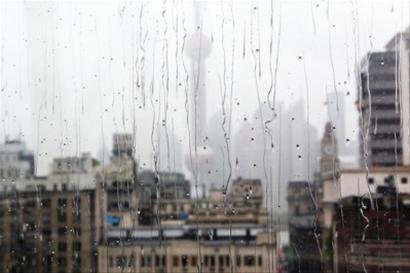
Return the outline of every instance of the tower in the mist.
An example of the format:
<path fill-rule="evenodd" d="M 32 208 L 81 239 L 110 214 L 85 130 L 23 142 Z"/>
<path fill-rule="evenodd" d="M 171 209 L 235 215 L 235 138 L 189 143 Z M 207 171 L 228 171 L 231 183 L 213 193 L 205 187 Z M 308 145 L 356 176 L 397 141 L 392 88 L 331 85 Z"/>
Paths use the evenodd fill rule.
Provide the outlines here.
<path fill-rule="evenodd" d="M 193 145 L 199 145 L 200 143 L 205 137 L 207 119 L 206 90 L 205 84 L 206 80 L 206 58 L 208 57 L 211 50 L 211 44 L 208 38 L 202 32 L 203 12 L 205 3 L 197 1 L 194 1 L 194 6 L 195 22 L 193 31 L 187 42 L 187 53 L 190 59 L 190 73 L 191 81 L 189 97 L 189 114 L 191 138 Z"/>
<path fill-rule="evenodd" d="M 206 134 L 207 128 L 207 112 L 206 77 L 206 59 L 209 55 L 211 50 L 211 43 L 202 30 L 203 14 L 205 6 L 204 2 L 195 1 L 193 4 L 195 20 L 193 32 L 188 39 L 187 44 L 187 53 L 190 60 L 190 78 L 191 78 L 189 94 L 189 126 L 191 146 L 191 152 L 188 154 L 186 162 L 189 169 L 195 178 L 195 182 L 210 184 L 208 177 L 213 159 L 213 154 L 212 150 L 207 144 L 207 138 Z"/>

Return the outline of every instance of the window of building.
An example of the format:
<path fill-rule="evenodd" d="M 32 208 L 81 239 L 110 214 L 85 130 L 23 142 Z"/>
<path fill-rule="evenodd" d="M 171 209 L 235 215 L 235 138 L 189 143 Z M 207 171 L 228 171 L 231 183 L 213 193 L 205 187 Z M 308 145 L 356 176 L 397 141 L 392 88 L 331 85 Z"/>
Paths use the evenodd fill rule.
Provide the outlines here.
<path fill-rule="evenodd" d="M 207 266 L 209 265 L 209 256 L 207 255 L 205 255 L 203 261 L 204 265 Z"/>
<path fill-rule="evenodd" d="M 177 256 L 173 256 L 173 267 L 178 267 L 179 265 L 179 257 Z"/>
<path fill-rule="evenodd" d="M 67 216 L 65 212 L 59 211 L 58 216 L 58 220 L 61 224 L 62 223 L 66 222 L 67 218 Z"/>
<path fill-rule="evenodd" d="M 117 256 L 115 259 L 115 263 L 116 267 L 120 268 L 124 268 L 127 264 L 127 257 L 122 255 L 123 256 Z"/>
<path fill-rule="evenodd" d="M 197 266 L 198 260 L 196 255 L 192 255 L 191 257 L 190 255 L 190 264 L 192 267 Z"/>
<path fill-rule="evenodd" d="M 251 255 L 248 255 L 244 256 L 244 266 L 255 266 L 255 256 Z"/>
<path fill-rule="evenodd" d="M 213 267 L 215 266 L 215 256 L 210 256 L 210 266 Z"/>
<path fill-rule="evenodd" d="M 67 249 L 67 243 L 63 242 L 58 242 L 58 251 L 63 252 L 65 252 Z"/>
<path fill-rule="evenodd" d="M 236 257 L 236 266 L 240 267 L 241 265 L 241 257 L 242 256 L 238 255 Z"/>
<path fill-rule="evenodd" d="M 219 266 L 222 267 L 224 266 L 224 256 L 220 255 L 219 258 Z"/>
<path fill-rule="evenodd" d="M 188 265 L 188 257 L 186 255 L 182 255 L 184 256 L 181 256 L 181 264 L 184 268 L 185 267 Z"/>
<path fill-rule="evenodd" d="M 155 255 L 155 267 L 159 267 L 160 265 L 160 256 L 159 255 Z"/>
<path fill-rule="evenodd" d="M 406 177 L 402 177 L 401 180 L 402 185 L 403 184 L 407 184 L 408 180 L 408 178 Z"/>
<path fill-rule="evenodd" d="M 59 227 L 58 230 L 58 235 L 61 236 L 66 235 L 67 231 L 67 227 Z"/>
<path fill-rule="evenodd" d="M 78 241 L 72 243 L 72 247 L 74 251 L 81 251 L 81 242 L 76 242 Z"/>
<path fill-rule="evenodd" d="M 140 261 L 141 268 L 142 267 L 151 267 L 151 261 L 152 263 L 151 256 L 149 255 L 142 255 Z"/>
<path fill-rule="evenodd" d="M 260 254 L 258 257 L 258 266 L 262 266 L 262 257 Z"/>
<path fill-rule="evenodd" d="M 58 201 L 58 207 L 61 208 L 65 208 L 67 205 L 67 199 L 65 198 L 59 198 Z"/>
<path fill-rule="evenodd" d="M 57 259 L 58 265 L 59 267 L 63 267 L 67 266 L 67 258 L 65 257 L 58 257 Z"/>
<path fill-rule="evenodd" d="M 129 256 L 127 266 L 130 268 L 135 266 L 135 259 L 134 255 L 130 255 L 132 256 Z"/>
<path fill-rule="evenodd" d="M 368 184 L 374 184 L 374 178 L 373 177 L 369 177 L 368 180 Z"/>

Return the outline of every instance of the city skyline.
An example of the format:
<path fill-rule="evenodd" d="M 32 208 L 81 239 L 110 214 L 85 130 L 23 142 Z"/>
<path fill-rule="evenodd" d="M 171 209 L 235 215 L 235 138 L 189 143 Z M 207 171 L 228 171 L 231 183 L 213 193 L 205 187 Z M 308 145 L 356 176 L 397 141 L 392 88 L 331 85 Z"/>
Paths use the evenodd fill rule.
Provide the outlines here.
<path fill-rule="evenodd" d="M 178 39 L 173 38 L 177 30 L 171 11 L 161 16 L 161 5 L 154 4 L 122 6 L 103 4 L 95 11 L 94 6 L 77 3 L 65 3 L 64 9 L 54 3 L 40 5 L 32 3 L 12 3 L 2 6 L 3 22 L 2 40 L 4 57 L 2 65 L 5 69 L 2 77 L 3 87 L 1 111 L 3 127 L 1 138 L 17 136 L 20 131 L 38 158 L 40 172 L 45 172 L 51 157 L 59 154 L 74 155 L 86 151 L 101 155 L 106 147 L 112 133 L 130 131 L 136 134 L 137 156 L 143 164 L 153 168 L 151 132 L 153 130 L 156 149 L 165 150 L 163 140 L 169 135 L 184 148 L 182 155 L 187 154 L 184 83 L 185 77 L 182 60 L 189 71 L 189 61 L 182 49 L 184 29 L 182 23 L 183 13 L 187 35 L 195 28 L 190 12 L 192 4 L 169 6 L 170 10 L 181 13 L 179 18 Z M 276 45 L 280 36 L 277 104 L 283 103 L 289 107 L 302 97 L 307 102 L 303 66 L 306 66 L 309 91 L 309 121 L 320 133 L 327 118 L 322 113 L 326 108 L 326 92 L 332 93 L 336 82 L 336 90 L 344 94 L 346 109 L 346 139 L 354 140 L 358 138 L 355 102 L 355 63 L 369 50 L 381 50 L 390 37 L 406 27 L 407 14 L 397 15 L 406 8 L 406 3 L 397 1 L 390 4 L 376 3 L 373 8 L 374 17 L 395 21 L 395 25 L 374 21 L 373 29 L 369 28 L 371 21 L 366 12 L 371 8 L 370 3 L 351 5 L 339 3 L 310 5 L 301 2 L 301 10 L 309 11 L 304 18 L 311 23 L 301 26 L 306 30 L 301 33 L 288 12 L 295 12 L 292 2 L 274 6 L 273 47 L 271 60 L 275 60 Z M 239 130 L 245 118 L 249 119 L 258 108 L 256 89 L 253 73 L 254 59 L 252 55 L 258 48 L 256 18 L 260 17 L 260 32 L 269 33 L 270 8 L 268 4 L 253 5 L 239 4 L 232 9 L 235 21 L 235 36 L 229 35 L 233 27 L 233 19 L 221 20 L 221 8 L 210 2 L 203 9 L 205 16 L 203 31 L 211 41 L 213 49 L 207 60 L 208 115 L 215 115 L 221 107 L 221 95 L 226 93 L 225 116 L 231 127 L 232 135 Z M 167 130 L 163 129 L 164 104 L 155 102 L 162 95 L 169 72 L 170 107 L 168 111 Z M 334 12 L 341 9 L 348 18 L 364 14 L 360 23 L 360 39 L 347 31 L 359 27 Z M 265 59 L 270 53 L 269 44 L 271 39 L 261 39 L 261 68 L 268 72 L 270 64 Z M 270 75 L 264 72 L 258 82 L 262 104 L 269 90 Z M 182 66 L 165 68 L 164 57 L 167 50 L 170 63 L 176 53 Z M 124 47 L 122 57 L 112 50 L 128 39 L 137 41 Z M 223 48 L 231 53 L 235 49 L 236 68 L 231 76 L 231 56 L 227 53 L 223 59 Z M 98 46 L 100 54 L 89 51 L 99 43 L 106 44 L 110 36 L 117 37 L 105 46 Z M 155 44 L 155 63 L 151 62 L 153 50 L 142 55 L 143 50 Z M 114 24 L 107 28 L 102 21 L 103 14 Z M 160 72 L 153 82 L 150 77 L 152 69 Z M 326 68 L 324 75 L 317 75 L 313 72 L 319 68 Z M 331 75 L 330 59 L 333 59 L 336 76 Z M 230 8 L 228 4 L 222 8 L 226 16 L 230 16 Z M 109 79 L 110 72 L 119 74 L 121 79 Z M 97 123 L 95 130 L 85 133 L 85 128 Z M 153 109 L 149 98 L 150 90 L 154 90 Z M 327 8 L 332 15 L 332 25 L 326 18 Z M 150 29 L 147 23 L 162 17 Z M 181 87 L 174 79 L 177 68 Z M 230 85 L 233 78 L 234 92 L 230 98 Z M 19 62 L 14 64 L 11 57 L 17 54 Z M 121 26 L 125 25 L 136 26 L 136 31 Z M 20 109 L 12 108 L 18 101 L 22 103 Z M 303 38 L 298 46 L 296 32 Z M 71 58 L 85 60 L 78 63 L 72 63 Z M 39 63 L 35 56 L 45 59 L 45 63 Z M 134 68 L 129 62 L 133 59 L 137 62 Z M 154 112 L 156 116 L 154 129 L 152 125 Z M 141 9 L 143 24 L 139 24 Z M 165 36 L 169 48 L 162 42 Z M 137 82 L 135 86 L 128 83 L 133 80 Z M 244 19 L 244 24 L 239 24 L 239 18 Z M 66 33 L 72 33 L 71 42 Z M 24 73 L 15 74 L 16 68 Z M 206 21 L 214 16 L 218 20 Z M 280 25 L 282 35 L 278 36 Z M 180 50 L 175 52 L 177 43 Z M 15 23 L 18 18 L 26 18 Z M 31 123 L 21 123 L 29 119 Z M 304 51 L 305 47 L 314 49 Z"/>

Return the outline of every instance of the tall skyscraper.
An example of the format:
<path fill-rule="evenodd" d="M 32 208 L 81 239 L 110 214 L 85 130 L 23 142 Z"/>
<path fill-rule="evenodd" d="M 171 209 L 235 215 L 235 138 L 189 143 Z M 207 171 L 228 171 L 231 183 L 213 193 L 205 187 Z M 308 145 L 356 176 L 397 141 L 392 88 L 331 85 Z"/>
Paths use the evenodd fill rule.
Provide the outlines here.
<path fill-rule="evenodd" d="M 410 27 L 408 27 L 406 31 L 396 34 L 390 41 L 386 46 L 387 50 L 395 52 L 397 57 L 397 84 L 399 85 L 400 97 L 400 110 L 401 127 L 402 149 L 402 159 L 403 165 L 410 165 Z"/>
<path fill-rule="evenodd" d="M 211 50 L 211 44 L 207 36 L 203 32 L 202 27 L 204 7 L 205 4 L 198 1 L 194 1 L 195 24 L 194 22 L 195 30 L 191 35 L 187 42 L 188 55 L 191 60 L 190 67 L 191 76 L 190 105 L 189 113 L 191 132 L 191 137 L 198 142 L 205 137 L 207 112 L 206 97 L 206 65 L 206 59 L 209 55 Z"/>
<path fill-rule="evenodd" d="M 409 150 L 409 34 L 407 30 L 406 32 L 397 34 L 386 46 L 386 51 L 368 53 L 364 59 L 360 68 L 361 76 L 358 93 L 358 105 L 360 117 L 360 121 L 361 134 L 360 141 L 361 165 L 365 164 L 379 166 L 391 166 L 405 164 L 409 164 L 410 159 Z"/>
<path fill-rule="evenodd" d="M 213 160 L 213 152 L 211 148 L 207 146 L 206 142 L 207 138 L 206 134 L 207 130 L 207 107 L 206 103 L 207 99 L 206 92 L 206 59 L 209 55 L 211 50 L 211 44 L 209 40 L 203 32 L 202 28 L 203 16 L 205 5 L 203 2 L 196 1 L 193 3 L 195 16 L 194 30 L 187 42 L 187 49 L 188 55 L 191 60 L 190 75 L 189 112 L 189 134 L 191 148 L 187 155 L 186 163 L 193 176 L 196 184 L 197 182 L 210 184 L 207 174 L 209 171 L 209 162 Z"/>

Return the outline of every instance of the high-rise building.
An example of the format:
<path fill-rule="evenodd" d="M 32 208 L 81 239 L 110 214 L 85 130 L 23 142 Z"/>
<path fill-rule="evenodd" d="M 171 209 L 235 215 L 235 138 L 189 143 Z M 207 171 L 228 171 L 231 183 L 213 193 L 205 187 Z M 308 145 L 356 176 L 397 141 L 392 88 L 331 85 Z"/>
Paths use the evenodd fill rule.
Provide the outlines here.
<path fill-rule="evenodd" d="M 56 272 L 96 272 L 96 257 L 94 252 L 96 245 L 94 239 L 94 190 L 49 190 L 37 187 L 33 189 L 1 192 L 0 197 L 0 253 L 0 272 L 48 272 L 52 273 Z"/>
<path fill-rule="evenodd" d="M 1 162 L 0 166 L 17 166 L 20 172 L 29 175 L 13 177 L 13 183 L 2 183 L 0 190 L 0 253 L 0 272 L 96 272 L 96 263 L 94 233 L 95 229 L 94 222 L 94 201 L 95 191 L 93 170 L 94 164 L 90 154 L 85 154 L 80 157 L 67 157 L 55 159 L 51 165 L 49 176 L 43 177 L 33 176 L 34 172 L 30 171 L 34 161 L 31 153 L 26 151 L 22 141 L 10 141 L 4 145 L 7 149 L 2 155 L 5 160 Z"/>
<path fill-rule="evenodd" d="M 387 44 L 385 51 L 368 53 L 364 59 L 360 68 L 361 81 L 358 90 L 358 104 L 360 119 L 360 141 L 361 165 L 388 166 L 406 164 L 410 164 L 409 141 L 409 35 L 407 30 L 406 32 L 398 34 Z"/>
<path fill-rule="evenodd" d="M 397 58 L 397 65 L 396 63 L 397 71 L 397 84 L 399 85 L 400 97 L 399 95 L 400 111 L 401 127 L 402 149 L 402 163 L 405 165 L 410 165 L 410 27 L 408 27 L 406 31 L 396 34 L 390 41 L 386 46 L 387 51 L 395 51 Z"/>

